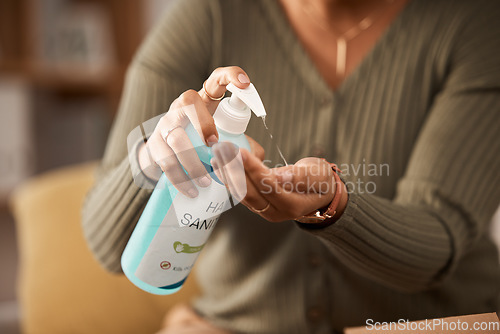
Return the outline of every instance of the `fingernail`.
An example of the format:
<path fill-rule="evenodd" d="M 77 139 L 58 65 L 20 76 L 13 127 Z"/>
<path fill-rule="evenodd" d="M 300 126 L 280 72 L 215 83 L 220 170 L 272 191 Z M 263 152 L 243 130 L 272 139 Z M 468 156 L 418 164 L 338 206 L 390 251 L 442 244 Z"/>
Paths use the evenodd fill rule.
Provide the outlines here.
<path fill-rule="evenodd" d="M 241 83 L 246 84 L 250 83 L 250 82 L 249 78 L 245 75 L 243 74 L 239 74 L 238 77 L 238 79 Z"/>
<path fill-rule="evenodd" d="M 211 183 L 211 179 L 207 176 L 202 176 L 202 177 L 198 179 L 198 184 L 202 187 L 208 187 Z"/>
<path fill-rule="evenodd" d="M 198 195 L 198 191 L 195 189 L 189 189 L 187 192 L 190 197 L 193 198 L 197 197 Z"/>
<path fill-rule="evenodd" d="M 207 146 L 210 147 L 211 147 L 218 142 L 218 140 L 216 136 L 215 135 L 211 135 L 207 140 Z"/>

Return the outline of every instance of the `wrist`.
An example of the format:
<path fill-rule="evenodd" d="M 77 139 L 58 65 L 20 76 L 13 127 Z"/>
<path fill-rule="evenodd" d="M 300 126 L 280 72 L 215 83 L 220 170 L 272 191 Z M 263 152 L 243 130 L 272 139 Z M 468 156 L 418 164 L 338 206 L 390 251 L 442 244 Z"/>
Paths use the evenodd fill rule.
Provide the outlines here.
<path fill-rule="evenodd" d="M 335 223 L 343 213 L 347 205 L 348 199 L 348 194 L 346 186 L 339 176 L 340 171 L 336 165 L 330 162 L 330 167 L 332 168 L 335 187 L 333 187 L 334 191 L 333 197 L 328 205 L 324 207 L 314 211 L 307 215 L 294 219 L 298 222 L 313 227 L 324 227 Z"/>

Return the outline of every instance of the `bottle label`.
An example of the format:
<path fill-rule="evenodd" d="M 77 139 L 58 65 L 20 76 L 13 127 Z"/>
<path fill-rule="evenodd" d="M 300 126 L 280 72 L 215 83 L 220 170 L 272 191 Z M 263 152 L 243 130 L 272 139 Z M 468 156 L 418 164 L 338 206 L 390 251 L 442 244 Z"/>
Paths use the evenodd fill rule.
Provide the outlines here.
<path fill-rule="evenodd" d="M 146 283 L 159 288 L 166 288 L 180 282 L 186 278 L 205 244 L 221 213 L 231 208 L 231 204 L 227 188 L 217 178 L 214 173 L 210 173 L 213 180 L 210 186 L 205 188 L 198 187 L 199 195 L 195 198 L 189 198 L 180 193 L 176 195 L 169 209 L 152 241 L 140 262 L 135 273 L 136 277 Z"/>

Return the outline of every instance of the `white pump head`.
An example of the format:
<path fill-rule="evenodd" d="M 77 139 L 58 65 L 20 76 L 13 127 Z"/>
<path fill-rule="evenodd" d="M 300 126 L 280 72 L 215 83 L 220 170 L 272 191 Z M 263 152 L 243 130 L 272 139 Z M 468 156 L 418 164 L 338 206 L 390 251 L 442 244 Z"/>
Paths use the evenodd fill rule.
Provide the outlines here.
<path fill-rule="evenodd" d="M 251 117 L 251 109 L 257 117 L 262 117 L 266 116 L 266 112 L 259 95 L 253 84 L 250 84 L 246 89 L 241 89 L 230 83 L 226 88 L 233 93 L 231 97 L 222 100 L 213 116 L 214 118 L 215 124 L 219 129 L 232 134 L 240 134 L 244 133 Z"/>

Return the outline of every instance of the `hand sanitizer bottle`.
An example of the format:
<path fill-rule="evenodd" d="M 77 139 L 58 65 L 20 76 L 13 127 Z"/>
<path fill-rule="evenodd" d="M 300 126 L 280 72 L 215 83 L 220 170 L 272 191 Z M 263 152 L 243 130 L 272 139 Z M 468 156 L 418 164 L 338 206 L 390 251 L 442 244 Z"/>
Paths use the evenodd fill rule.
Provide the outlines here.
<path fill-rule="evenodd" d="M 226 186 L 216 176 L 210 162 L 212 155 L 211 149 L 205 145 L 191 124 L 185 129 L 200 159 L 213 179 L 209 187 L 204 188 L 196 186 L 200 194 L 195 198 L 190 198 L 179 192 L 166 177 L 162 174 L 129 240 L 121 259 L 122 269 L 129 280 L 141 289 L 154 294 L 165 295 L 177 292 L 182 286 L 202 249 L 216 224 L 221 213 L 231 208 L 231 203 Z M 251 110 L 259 117 L 265 117 L 266 113 L 260 97 L 252 83 L 244 90 L 230 84 L 226 87 L 233 95 L 222 100 L 213 116 L 219 135 L 219 142 L 228 141 L 242 148 L 251 149 L 244 133 L 251 117 Z"/>

